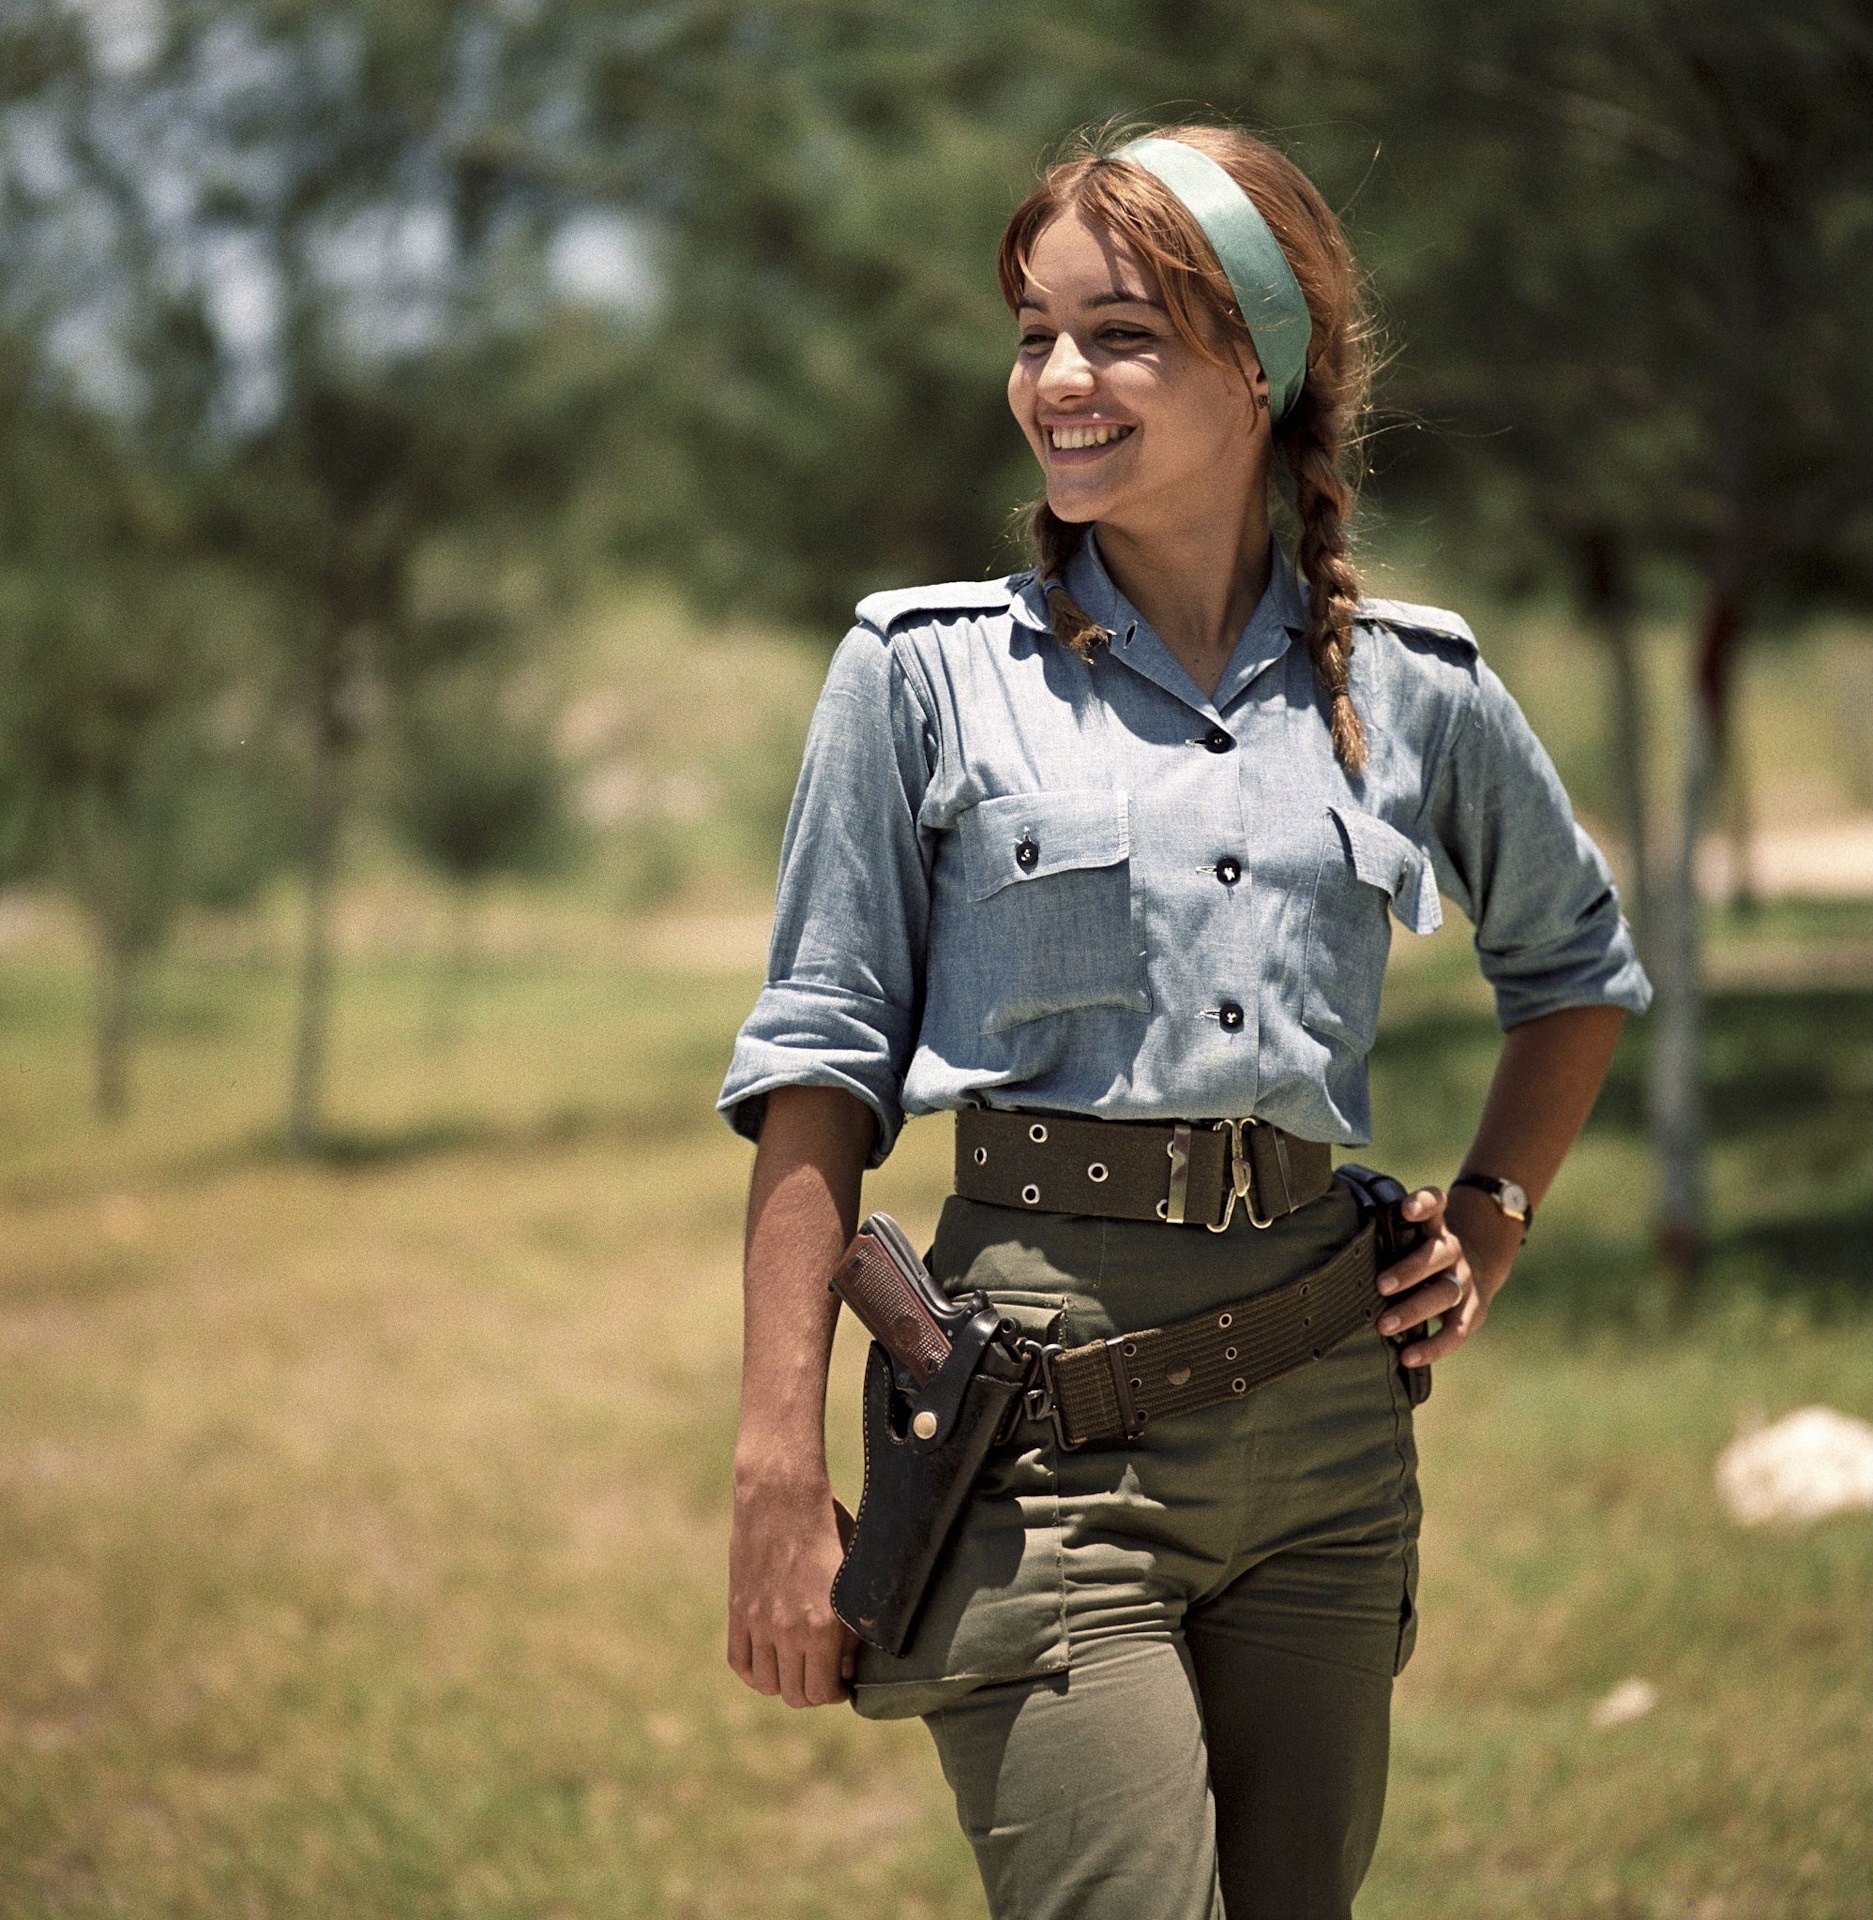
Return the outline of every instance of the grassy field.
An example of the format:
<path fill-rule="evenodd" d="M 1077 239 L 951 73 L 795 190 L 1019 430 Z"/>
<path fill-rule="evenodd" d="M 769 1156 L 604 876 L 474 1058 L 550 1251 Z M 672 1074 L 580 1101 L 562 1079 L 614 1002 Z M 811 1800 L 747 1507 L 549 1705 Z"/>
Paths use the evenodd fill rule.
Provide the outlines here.
<path fill-rule="evenodd" d="M 60 952 L 16 954 L 0 973 L 0 1646 L 0 1915 L 217 1916 L 974 1916 L 981 1902 L 922 1729 L 787 1711 L 741 1690 L 722 1664 L 722 1570 L 738 1344 L 738 1206 L 748 1155 L 706 1112 L 730 1034 L 755 985 L 727 947 L 691 937 L 614 956 L 530 957 L 484 968 L 437 1027 L 432 972 L 414 959 L 356 964 L 343 985 L 334 1156 L 295 1166 L 274 1152 L 284 986 L 266 966 L 196 960 L 164 978 L 140 1078 L 140 1121 L 103 1136 L 84 1115 L 83 982 Z M 1734 1529 L 1717 1506 L 1710 1467 L 1740 1422 L 1818 1401 L 1865 1415 L 1873 994 L 1792 984 L 1748 954 L 1868 938 L 1863 909 L 1728 937 L 1713 1040 L 1720 1234 L 1709 1294 L 1690 1311 L 1660 1294 L 1643 1250 L 1647 1189 L 1630 1055 L 1542 1224 L 1516 1295 L 1462 1362 L 1444 1369 L 1420 1425 L 1428 1512 L 1420 1650 L 1400 1689 L 1392 1807 L 1362 1912 L 1373 1919 L 1839 1916 L 1866 1908 L 1867 1530 L 1854 1520 L 1761 1534 Z M 1377 1061 L 1382 1162 L 1443 1174 L 1489 1065 L 1491 1028 L 1455 938 L 1403 957 Z M 919 1123 L 870 1193 L 922 1231 L 945 1189 L 946 1128 Z M 833 1431 L 847 1488 L 855 1477 L 854 1341 L 838 1355 Z M 1626 1726 L 1595 1728 L 1592 1704 L 1634 1675 L 1660 1689 L 1656 1711 Z"/>

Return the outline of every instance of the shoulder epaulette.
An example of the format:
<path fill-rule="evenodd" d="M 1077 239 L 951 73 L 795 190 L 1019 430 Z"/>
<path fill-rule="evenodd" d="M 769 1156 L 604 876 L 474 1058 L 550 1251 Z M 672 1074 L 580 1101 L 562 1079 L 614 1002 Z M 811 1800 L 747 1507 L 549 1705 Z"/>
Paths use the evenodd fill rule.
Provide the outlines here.
<path fill-rule="evenodd" d="M 942 583 L 881 591 L 866 596 L 857 605 L 856 618 L 885 634 L 895 624 L 915 615 L 1007 611 L 1016 604 L 1031 575 L 1019 574 L 998 579 Z"/>
<path fill-rule="evenodd" d="M 1360 600 L 1356 617 L 1360 623 L 1381 624 L 1400 631 L 1420 633 L 1455 642 L 1472 652 L 1478 651 L 1478 643 L 1467 621 L 1455 612 L 1430 606 L 1379 598 Z"/>

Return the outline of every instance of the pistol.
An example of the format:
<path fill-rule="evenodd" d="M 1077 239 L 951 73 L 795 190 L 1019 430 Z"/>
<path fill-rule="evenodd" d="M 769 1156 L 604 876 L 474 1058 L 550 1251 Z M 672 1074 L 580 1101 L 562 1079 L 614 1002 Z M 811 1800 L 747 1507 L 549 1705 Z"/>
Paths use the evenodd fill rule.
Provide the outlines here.
<path fill-rule="evenodd" d="M 902 1227 L 889 1215 L 874 1212 L 864 1222 L 828 1283 L 890 1356 L 909 1392 L 921 1390 L 938 1373 L 960 1334 L 989 1303 L 979 1292 L 954 1302 L 937 1287 Z"/>
<path fill-rule="evenodd" d="M 857 1519 L 831 1592 L 833 1609 L 859 1637 L 889 1656 L 901 1655 L 910 1639 L 928 1587 L 993 1445 L 1019 1416 L 1032 1362 L 985 1293 L 972 1292 L 953 1301 L 935 1284 L 904 1231 L 890 1216 L 875 1212 L 866 1219 L 828 1283 L 873 1335 L 863 1390 L 865 1484 Z"/>

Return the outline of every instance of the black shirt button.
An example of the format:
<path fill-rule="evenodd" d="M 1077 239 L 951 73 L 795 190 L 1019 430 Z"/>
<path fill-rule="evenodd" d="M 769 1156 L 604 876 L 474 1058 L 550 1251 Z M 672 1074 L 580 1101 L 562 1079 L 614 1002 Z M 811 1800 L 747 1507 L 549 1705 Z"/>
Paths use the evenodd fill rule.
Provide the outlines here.
<path fill-rule="evenodd" d="M 1224 885 L 1233 886 L 1240 880 L 1242 868 L 1239 861 L 1234 856 L 1225 856 L 1215 864 L 1215 874 Z"/>
<path fill-rule="evenodd" d="M 1203 738 L 1202 743 L 1210 752 L 1219 754 L 1226 753 L 1234 749 L 1236 742 L 1228 732 L 1219 727 L 1213 729 Z"/>
<path fill-rule="evenodd" d="M 1025 871 L 1030 871 L 1038 864 L 1040 849 L 1037 842 L 1030 836 L 1024 836 L 1015 846 L 1015 858 L 1018 865 Z"/>
<path fill-rule="evenodd" d="M 1224 1031 L 1232 1032 L 1240 1030 L 1244 1024 L 1245 1016 L 1243 1006 L 1233 1001 L 1224 1001 L 1218 1011 L 1219 1022 Z"/>

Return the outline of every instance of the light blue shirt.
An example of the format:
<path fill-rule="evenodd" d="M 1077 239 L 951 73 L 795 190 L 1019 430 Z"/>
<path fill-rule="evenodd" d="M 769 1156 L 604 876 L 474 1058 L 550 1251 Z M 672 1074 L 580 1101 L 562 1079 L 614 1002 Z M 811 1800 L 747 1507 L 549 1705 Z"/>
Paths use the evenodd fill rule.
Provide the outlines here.
<path fill-rule="evenodd" d="M 1441 924 L 1440 890 L 1468 915 L 1504 1028 L 1565 1007 L 1606 1003 L 1643 1011 L 1650 995 L 1603 856 L 1579 827 L 1550 760 L 1459 616 L 1387 601 L 1362 602 L 1350 684 L 1370 742 L 1366 773 L 1352 778 L 1337 763 L 1309 656 L 1301 587 L 1277 546 L 1271 582 L 1208 699 L 1110 580 L 1090 538 L 1066 571 L 1069 591 L 1113 637 L 1088 664 L 1051 636 L 1045 597 L 1034 575 L 871 595 L 834 657 L 812 726 L 784 841 L 767 983 L 740 1034 L 718 1104 L 739 1131 L 757 1138 L 769 1091 L 795 1084 L 846 1088 L 878 1116 L 874 1164 L 889 1152 L 905 1116 L 975 1103 L 1132 1119 L 1260 1117 L 1311 1140 L 1362 1145 L 1371 1131 L 1366 1071 L 1394 919 L 1415 936 Z"/>

